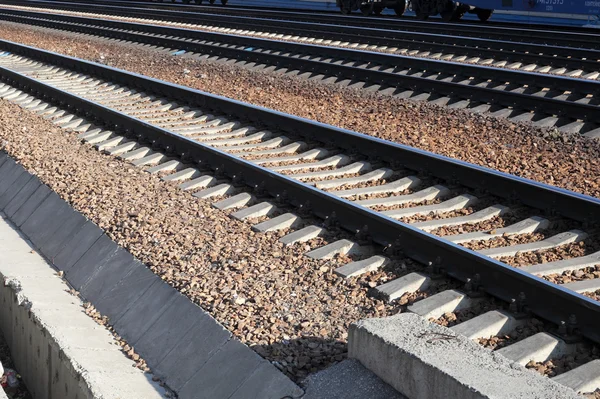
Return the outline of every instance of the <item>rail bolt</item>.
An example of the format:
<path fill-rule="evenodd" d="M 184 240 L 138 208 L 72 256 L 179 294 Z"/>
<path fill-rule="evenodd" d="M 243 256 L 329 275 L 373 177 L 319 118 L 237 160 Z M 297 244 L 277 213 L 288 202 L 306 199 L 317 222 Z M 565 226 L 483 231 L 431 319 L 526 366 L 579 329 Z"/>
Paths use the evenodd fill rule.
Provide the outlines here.
<path fill-rule="evenodd" d="M 325 227 L 329 228 L 337 226 L 339 222 L 335 211 L 333 211 L 330 215 L 326 217 L 324 223 Z"/>
<path fill-rule="evenodd" d="M 402 236 L 400 234 L 393 243 L 388 245 L 388 247 L 389 253 L 391 257 L 399 257 L 403 255 L 402 239 L 401 241 Z"/>
<path fill-rule="evenodd" d="M 236 174 L 235 174 L 232 179 L 232 184 L 237 187 L 243 186 L 245 184 L 244 182 L 244 178 L 241 172 Z"/>
<path fill-rule="evenodd" d="M 557 334 L 562 340 L 568 344 L 576 343 L 581 341 L 581 335 L 578 328 L 578 322 L 576 317 L 573 313 L 569 318 L 568 322 L 562 321 L 560 323 L 557 330 Z"/>
<path fill-rule="evenodd" d="M 466 283 L 465 286 L 465 292 L 466 290 L 468 296 L 473 297 L 479 297 L 483 296 L 484 293 L 483 288 L 481 284 L 481 278 L 480 274 L 475 274 L 472 279 L 468 278 Z"/>
<path fill-rule="evenodd" d="M 276 202 L 280 204 L 284 204 L 288 202 L 288 194 L 286 190 L 283 190 L 282 192 L 276 195 Z"/>
<path fill-rule="evenodd" d="M 438 280 L 444 278 L 445 271 L 443 267 L 442 266 L 442 259 L 439 255 L 435 260 L 428 262 L 428 274 L 429 272 L 431 278 L 435 280 L 438 279 Z"/>
<path fill-rule="evenodd" d="M 509 307 L 509 311 L 513 314 L 516 319 L 523 319 L 528 317 L 528 312 L 527 301 L 525 293 L 521 292 L 517 299 L 512 298 Z"/>
<path fill-rule="evenodd" d="M 223 164 L 219 166 L 215 169 L 215 174 L 217 178 L 221 178 L 225 177 L 225 165 Z"/>
<path fill-rule="evenodd" d="M 260 197 L 263 196 L 264 196 L 267 194 L 266 185 L 265 181 L 261 181 L 260 184 L 254 186 L 255 194 Z"/>
<path fill-rule="evenodd" d="M 368 226 L 369 225 L 365 225 L 362 229 L 358 229 L 356 232 L 355 236 L 358 244 L 361 245 L 368 245 L 372 243 L 372 237 L 369 231 Z"/>
<path fill-rule="evenodd" d="M 307 216 L 311 214 L 312 210 L 312 206 L 309 200 L 307 200 L 304 204 L 300 204 L 298 207 L 298 212 L 303 216 Z"/>
<path fill-rule="evenodd" d="M 567 331 L 569 335 L 573 335 L 577 333 L 578 327 L 578 322 L 576 317 L 573 313 L 572 315 L 570 315 L 567 327 Z"/>

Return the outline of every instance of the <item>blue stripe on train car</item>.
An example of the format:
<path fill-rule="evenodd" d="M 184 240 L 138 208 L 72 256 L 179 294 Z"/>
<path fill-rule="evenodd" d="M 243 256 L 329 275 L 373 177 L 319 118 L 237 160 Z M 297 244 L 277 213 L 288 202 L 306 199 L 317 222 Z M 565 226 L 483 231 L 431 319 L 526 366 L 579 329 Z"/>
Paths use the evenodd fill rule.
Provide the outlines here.
<path fill-rule="evenodd" d="M 477 7 L 497 10 L 510 11 L 516 11 L 528 13 L 532 12 L 539 13 L 566 14 L 593 15 L 600 15 L 600 0 L 465 0 L 464 3 Z"/>
<path fill-rule="evenodd" d="M 490 21 L 505 22 L 514 22 L 528 24 L 568 26 L 580 26 L 596 22 L 600 19 L 600 0 L 463 0 L 464 3 L 483 8 L 492 8 L 496 10 Z M 339 11 L 334 0 L 229 0 L 228 5 L 269 7 L 302 10 L 331 11 Z M 473 21 L 479 21 L 475 15 L 465 14 L 462 20 Z M 395 15 L 393 10 L 383 10 L 384 15 Z M 413 12 L 406 10 L 405 16 L 414 16 Z M 431 20 L 437 20 L 433 16 Z M 361 15 L 357 13 L 352 15 Z"/>

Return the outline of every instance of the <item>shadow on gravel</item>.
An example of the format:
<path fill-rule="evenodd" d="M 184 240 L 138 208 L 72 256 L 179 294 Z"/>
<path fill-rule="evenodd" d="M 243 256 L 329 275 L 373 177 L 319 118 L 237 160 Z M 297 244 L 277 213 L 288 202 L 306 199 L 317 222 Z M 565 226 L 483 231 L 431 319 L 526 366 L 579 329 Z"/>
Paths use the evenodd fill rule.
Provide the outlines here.
<path fill-rule="evenodd" d="M 275 366 L 297 383 L 301 382 L 308 375 L 328 367 L 347 358 L 347 342 L 338 340 L 325 339 L 320 337 L 307 336 L 295 339 L 285 340 L 268 345 L 255 345 L 251 348 L 263 357 L 270 360 Z"/>
<path fill-rule="evenodd" d="M 363 366 L 355 359 L 347 359 L 347 345 L 345 341 L 326 339 L 319 337 L 306 336 L 269 345 L 257 345 L 253 347 L 256 352 L 271 359 L 277 358 L 281 360 L 271 360 L 273 364 L 287 375 L 305 390 L 305 395 L 302 399 L 332 399 L 336 398 L 353 399 L 408 399 L 381 380 L 374 374 Z"/>

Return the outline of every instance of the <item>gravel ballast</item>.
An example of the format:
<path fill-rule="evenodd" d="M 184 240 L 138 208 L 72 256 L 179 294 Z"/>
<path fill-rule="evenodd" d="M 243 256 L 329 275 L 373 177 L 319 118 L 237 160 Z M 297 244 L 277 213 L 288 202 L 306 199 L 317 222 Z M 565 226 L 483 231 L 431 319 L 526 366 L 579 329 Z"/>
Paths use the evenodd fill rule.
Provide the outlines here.
<path fill-rule="evenodd" d="M 345 357 L 347 328 L 350 323 L 366 317 L 380 317 L 394 313 L 398 308 L 367 297 L 367 280 L 345 282 L 334 275 L 332 262 L 314 261 L 303 256 L 303 246 L 285 248 L 277 242 L 278 234 L 258 234 L 251 231 L 249 224 L 235 221 L 210 206 L 210 202 L 194 198 L 128 164 L 100 154 L 88 146 L 81 146 L 74 136 L 7 102 L 0 102 L 0 116 L 4 129 L 0 134 L 4 148 L 78 209 L 105 229 L 111 237 L 151 267 L 153 271 L 207 310 L 238 337 L 297 381 L 305 376 Z M 349 89 L 209 62 L 199 62 L 94 39 L 75 39 L 71 34 L 59 35 L 38 28 L 14 30 L 12 24 L 0 28 L 6 38 L 186 85 L 430 150 L 596 196 L 600 194 L 598 179 L 600 147 L 594 140 L 562 136 L 492 118 L 415 103 Z M 543 161 L 530 153 L 540 150 Z"/>
<path fill-rule="evenodd" d="M 353 322 L 368 317 L 379 317 L 391 314 L 394 307 L 367 296 L 368 285 L 357 281 L 346 282 L 331 272 L 337 265 L 330 261 L 316 261 L 304 256 L 303 246 L 284 247 L 278 240 L 278 234 L 252 232 L 250 224 L 235 220 L 211 206 L 209 201 L 199 199 L 130 164 L 100 153 L 88 145 L 80 144 L 75 132 L 68 132 L 33 114 L 3 100 L 0 104 L 0 149 L 6 151 L 82 213 L 104 229 L 110 237 L 150 267 L 154 272 L 206 310 L 244 342 L 297 380 L 346 357 L 347 327 Z"/>
<path fill-rule="evenodd" d="M 412 146 L 593 196 L 600 198 L 600 142 L 576 135 L 566 135 L 553 131 L 536 128 L 524 123 L 513 123 L 503 119 L 406 100 L 394 99 L 385 95 L 336 85 L 310 81 L 301 78 L 260 71 L 251 71 L 239 66 L 175 56 L 103 39 L 84 37 L 71 33 L 4 22 L 0 30 L 1 38 L 93 61 L 243 101 L 263 106 Z"/>

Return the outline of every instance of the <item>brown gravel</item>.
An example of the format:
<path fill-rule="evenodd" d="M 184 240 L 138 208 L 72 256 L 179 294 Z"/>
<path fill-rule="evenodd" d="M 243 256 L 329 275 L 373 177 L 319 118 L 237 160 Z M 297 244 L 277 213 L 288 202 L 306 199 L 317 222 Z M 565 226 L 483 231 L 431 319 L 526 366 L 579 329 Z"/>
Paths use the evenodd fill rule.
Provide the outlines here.
<path fill-rule="evenodd" d="M 579 270 L 571 271 L 566 271 L 561 274 L 555 274 L 544 276 L 543 278 L 551 282 L 558 284 L 563 284 L 590 279 L 600 278 L 600 265 L 595 265 L 595 266 L 584 268 Z"/>
<path fill-rule="evenodd" d="M 547 238 L 545 234 L 539 233 L 527 233 L 529 234 L 509 235 L 493 238 L 489 240 L 483 240 L 463 243 L 461 245 L 472 250 L 480 250 L 494 248 L 511 246 L 540 241 Z"/>
<path fill-rule="evenodd" d="M 210 206 L 210 202 L 198 199 L 129 164 L 101 154 L 88 145 L 81 145 L 74 135 L 12 104 L 2 101 L 0 105 L 0 147 L 8 152 L 75 207 L 105 230 L 109 236 L 132 253 L 170 284 L 208 311 L 240 339 L 297 380 L 346 357 L 347 329 L 350 323 L 366 317 L 381 317 L 399 311 L 392 306 L 367 296 L 368 286 L 342 280 L 334 275 L 335 261 L 314 261 L 304 256 L 299 246 L 285 247 L 277 241 L 278 234 L 259 234 L 252 231 L 249 224 L 237 221 Z"/>
<path fill-rule="evenodd" d="M 568 136 L 552 131 L 460 110 L 452 110 L 424 103 L 393 99 L 388 96 L 271 73 L 260 72 L 216 62 L 194 60 L 184 57 L 173 57 L 135 46 L 120 44 L 100 39 L 85 39 L 69 33 L 62 33 L 40 28 L 3 22 L 0 32 L 2 38 L 90 60 L 102 62 L 120 68 L 293 114 L 405 144 L 594 196 L 600 197 L 600 147 L 600 142 L 576 136 Z"/>
<path fill-rule="evenodd" d="M 600 301 L 600 290 L 598 290 L 594 292 L 586 292 L 582 293 L 582 294 L 591 298 L 592 299 L 597 300 L 595 301 Z"/>
<path fill-rule="evenodd" d="M 429 320 L 435 323 L 447 327 L 451 327 L 471 319 L 487 312 L 495 310 L 502 309 L 502 305 L 497 302 L 494 298 L 485 298 L 478 302 L 473 307 L 461 311 L 451 312 L 447 312 L 437 319 L 431 319 Z"/>
<path fill-rule="evenodd" d="M 350 189 L 364 188 L 371 187 L 375 187 L 391 183 L 404 177 L 409 176 L 407 172 L 402 171 L 391 176 L 386 179 L 373 180 L 356 184 L 347 184 L 340 186 L 328 188 L 325 188 L 324 191 L 338 191 Z M 377 198 L 388 196 L 391 194 L 389 192 L 384 194 L 374 194 L 366 195 L 354 196 L 347 198 L 352 200 L 359 199 L 356 197 L 360 197 L 360 199 Z M 401 194 L 409 194 L 411 191 L 411 189 L 407 189 Z"/>
<path fill-rule="evenodd" d="M 475 210 L 473 207 L 470 207 L 448 212 L 438 213 L 433 213 L 431 212 L 427 214 L 419 214 L 407 217 L 403 217 L 397 220 L 406 223 L 413 223 L 434 220 L 444 219 L 448 218 L 452 218 L 469 215 L 475 212 Z"/>
<path fill-rule="evenodd" d="M 357 279 L 357 283 L 373 288 L 397 278 L 401 277 L 413 272 L 423 272 L 427 270 L 424 267 L 410 259 L 406 259 L 400 254 L 388 253 L 385 254 L 390 258 L 390 263 L 375 271 L 350 280 Z M 403 311 L 406 307 L 417 301 L 428 297 L 449 289 L 460 289 L 465 285 L 457 280 L 445 279 L 434 280 L 430 286 L 426 291 L 417 291 L 413 293 L 407 293 L 393 302 L 401 306 Z"/>
<path fill-rule="evenodd" d="M 521 212 L 509 212 L 501 216 L 496 216 L 488 220 L 482 222 L 470 224 L 453 226 L 445 226 L 432 230 L 431 233 L 440 236 L 444 236 L 468 233 L 479 231 L 486 231 L 503 228 L 515 223 L 523 219 L 531 213 Z"/>
<path fill-rule="evenodd" d="M 527 363 L 526 367 L 546 376 L 551 377 L 561 374 L 595 359 L 600 358 L 600 346 L 586 342 L 577 344 L 575 355 L 566 356 L 559 358 L 551 359 L 544 362 L 532 362 Z M 534 318 L 530 318 L 523 326 L 519 327 L 510 335 L 498 336 L 476 340 L 483 346 L 492 350 L 497 350 L 522 340 L 538 333 L 550 331 L 554 328 L 548 324 Z M 590 399 L 600 399 L 600 391 L 592 393 L 587 393 L 583 396 Z"/>
<path fill-rule="evenodd" d="M 526 366 L 527 368 L 534 369 L 541 374 L 551 377 L 564 373 L 588 362 L 600 358 L 600 347 L 596 345 L 592 345 L 588 343 L 579 343 L 574 354 L 561 357 L 542 362 L 536 362 L 530 361 Z"/>
<path fill-rule="evenodd" d="M 563 245 L 553 249 L 538 251 L 523 253 L 519 253 L 512 257 L 507 257 L 499 258 L 500 261 L 515 267 L 519 267 L 543 263 L 547 263 L 567 259 L 588 255 L 597 251 L 600 243 L 596 240 L 586 240 L 580 242 Z"/>
<path fill-rule="evenodd" d="M 483 346 L 492 350 L 500 349 L 540 332 L 548 331 L 549 326 L 545 325 L 543 321 L 533 318 L 531 318 L 522 326 L 516 328 L 512 334 L 479 339 L 478 342 Z"/>
<path fill-rule="evenodd" d="M 373 210 L 378 211 L 383 211 L 403 209 L 438 204 L 444 201 L 446 199 L 434 199 L 432 200 L 425 200 L 423 201 L 391 205 L 377 205 L 370 208 Z M 394 199 L 395 195 L 393 195 L 385 198 L 392 200 Z M 404 218 L 406 219 L 413 218 L 412 217 Z"/>

